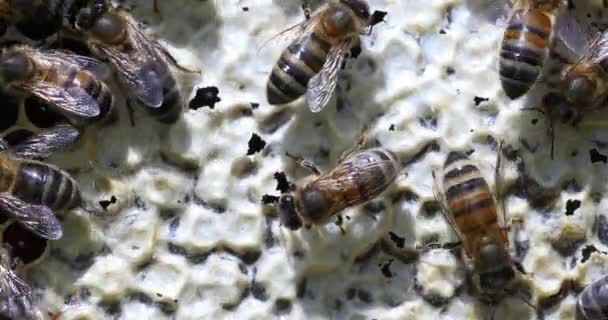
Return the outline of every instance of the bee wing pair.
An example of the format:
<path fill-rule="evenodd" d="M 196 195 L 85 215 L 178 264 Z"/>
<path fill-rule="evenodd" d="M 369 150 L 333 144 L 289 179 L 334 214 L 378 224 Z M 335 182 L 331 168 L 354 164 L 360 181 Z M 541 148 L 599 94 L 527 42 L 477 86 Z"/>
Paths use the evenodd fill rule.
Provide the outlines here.
<path fill-rule="evenodd" d="M 31 287 L 27 284 L 12 270 L 7 251 L 5 248 L 1 248 L 0 273 L 0 316 L 1 316 L 11 319 L 35 319 L 34 315 L 33 300 Z"/>
<path fill-rule="evenodd" d="M 306 96 L 306 100 L 312 112 L 320 112 L 327 104 L 332 96 L 337 84 L 339 72 L 350 51 L 351 45 L 351 40 L 346 40 L 331 49 L 327 58 L 320 72 L 311 78 L 307 86 Z"/>
<path fill-rule="evenodd" d="M 52 240 L 56 240 L 61 238 L 63 233 L 61 225 L 54 213 L 49 207 L 42 205 L 36 205 L 30 204 L 20 199 L 9 193 L 4 192 L 0 194 L 0 212 L 4 213 L 16 219 L 21 224 L 29 230 L 41 237 Z"/>
<path fill-rule="evenodd" d="M 330 217 L 346 208 L 361 204 L 371 199 L 386 189 L 394 180 L 397 175 L 398 170 L 386 172 L 385 168 L 394 168 L 395 164 L 392 159 L 376 159 L 373 161 L 361 161 L 354 158 L 368 151 L 353 151 L 332 170 L 320 176 L 311 182 L 308 188 L 312 189 L 321 190 L 329 196 L 327 197 L 333 199 L 331 208 L 327 211 Z M 377 172 L 383 172 L 384 176 L 378 177 Z"/>
<path fill-rule="evenodd" d="M 159 52 L 158 45 L 149 39 L 139 28 L 136 21 L 124 14 L 121 14 L 122 19 L 124 20 L 128 35 L 131 39 L 130 43 L 134 46 L 134 52 L 123 52 L 120 46 L 114 46 L 98 44 L 93 43 L 92 45 L 106 56 L 115 67 L 128 88 L 132 96 L 140 103 L 150 108 L 158 108 L 162 106 L 163 100 L 163 84 L 162 79 L 164 72 L 160 69 L 165 67 L 164 55 L 163 52 Z"/>
<path fill-rule="evenodd" d="M 320 71 L 310 79 L 307 85 L 306 96 L 306 100 L 310 110 L 315 113 L 323 110 L 331 98 L 336 87 L 339 73 L 346 59 L 350 54 L 351 47 L 353 46 L 353 39 L 347 39 L 337 45 L 332 47 Z M 308 19 L 289 28 L 283 31 L 270 40 L 281 38 L 281 41 L 290 41 L 296 44 L 305 41 L 312 34 L 319 23 L 322 23 L 321 19 L 321 15 L 318 13 Z"/>
<path fill-rule="evenodd" d="M 52 210 L 48 206 L 30 204 L 20 199 L 9 193 L 5 192 L 0 194 L 0 212 L 8 215 L 14 218 L 25 227 L 37 235 L 44 238 L 54 240 L 61 238 L 63 233 L 61 225 L 59 221 Z M 61 125 L 34 136 L 26 140 L 13 148 L 9 148 L 4 141 L 0 142 L 0 151 L 7 152 L 19 158 L 29 159 L 36 158 L 46 158 L 56 151 L 65 150 L 72 146 L 79 137 L 79 131 L 73 127 L 68 125 Z"/>
<path fill-rule="evenodd" d="M 55 152 L 64 151 L 68 149 L 74 145 L 80 136 L 80 131 L 71 125 L 59 125 L 33 136 L 23 141 L 17 145 L 11 148 L 11 153 L 19 158 L 30 159 L 45 159 Z M 9 149 L 5 142 L 0 142 L 4 145 L 3 149 Z"/>
<path fill-rule="evenodd" d="M 86 118 L 93 118 L 99 115 L 101 111 L 94 98 L 89 95 L 83 88 L 75 86 L 64 87 L 57 83 L 53 83 L 44 81 L 25 82 L 19 87 L 23 90 L 30 93 L 44 101 L 47 102 L 59 112 L 69 117 Z M 50 62 L 58 66 L 63 66 L 77 70 L 83 69 L 95 74 L 95 76 L 107 74 L 104 67 L 97 60 L 82 56 L 72 54 L 59 50 L 53 50 L 42 52 L 30 52 L 36 55 L 38 60 Z"/>

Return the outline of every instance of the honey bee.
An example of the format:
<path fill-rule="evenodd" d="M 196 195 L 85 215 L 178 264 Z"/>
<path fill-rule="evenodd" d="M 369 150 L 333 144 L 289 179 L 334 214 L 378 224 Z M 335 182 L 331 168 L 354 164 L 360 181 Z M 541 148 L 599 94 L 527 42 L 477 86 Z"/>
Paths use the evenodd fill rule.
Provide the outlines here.
<path fill-rule="evenodd" d="M 267 98 L 269 103 L 273 105 L 290 103 L 304 94 L 311 112 L 319 112 L 327 105 L 336 87 L 339 72 L 344 62 L 350 55 L 351 49 L 360 44 L 359 36 L 370 24 L 370 11 L 367 2 L 363 0 L 332 0 L 321 7 L 308 19 L 290 29 L 298 32 L 298 36 L 283 52 L 273 68 L 267 83 Z"/>
<path fill-rule="evenodd" d="M 576 307 L 576 320 L 584 320 L 605 319 L 606 317 L 608 305 L 608 277 L 603 277 L 586 287 L 578 296 Z"/>
<path fill-rule="evenodd" d="M 32 290 L 30 286 L 17 275 L 13 269 L 13 265 L 8 250 L 0 245 L 0 317 L 11 319 L 41 319 L 41 315 L 38 309 L 34 306 Z"/>
<path fill-rule="evenodd" d="M 545 111 L 553 115 L 557 115 L 562 121 L 576 124 L 581 121 L 583 113 L 605 107 L 608 100 L 608 70 L 605 69 L 608 62 L 608 32 L 597 32 L 590 41 L 586 49 L 579 59 L 572 64 L 565 67 L 562 73 L 561 78 L 565 86 L 564 94 L 565 102 L 554 107 L 559 109 Z"/>
<path fill-rule="evenodd" d="M 514 99 L 523 96 L 535 84 L 541 73 L 543 65 L 547 58 L 556 16 L 561 6 L 562 0 L 515 0 L 512 11 L 510 15 L 501 45 L 499 63 L 499 71 L 502 87 L 508 97 Z"/>
<path fill-rule="evenodd" d="M 14 218 L 26 228 L 42 238 L 54 240 L 61 238 L 63 232 L 60 223 L 56 217 L 54 211 L 75 208 L 82 205 L 82 198 L 77 184 L 69 174 L 54 166 L 34 159 L 35 158 L 44 158 L 58 150 L 64 150 L 73 145 L 78 138 L 79 134 L 78 130 L 69 125 L 61 125 L 31 137 L 11 149 L 4 141 L 0 141 L 0 211 Z"/>
<path fill-rule="evenodd" d="M 25 46 L 18 46 L 5 51 L 0 58 L 0 82 L 3 88 L 16 92 L 32 95 L 46 102 L 58 112 L 78 124 L 85 124 L 93 122 L 104 122 L 114 118 L 113 96 L 107 85 L 96 76 L 93 71 L 104 70 L 97 60 L 61 51 L 44 51 Z"/>
<path fill-rule="evenodd" d="M 277 206 L 282 224 L 292 230 L 297 230 L 303 226 L 320 225 L 326 224 L 333 217 L 345 208 L 362 204 L 380 195 L 396 178 L 400 170 L 400 165 L 394 154 L 384 148 L 374 148 L 361 151 L 356 150 L 343 158 L 334 169 L 322 175 L 318 169 L 305 160 L 299 158 L 295 159 L 299 164 L 313 171 L 315 175 L 312 180 L 307 183 L 296 186 L 279 197 Z"/>
<path fill-rule="evenodd" d="M 128 13 L 112 7 L 104 0 L 96 0 L 93 6 L 83 8 L 77 13 L 75 27 L 78 32 L 82 33 L 85 43 L 94 54 L 110 63 L 121 82 L 131 97 L 140 104 L 147 107 L 148 112 L 160 122 L 168 124 L 176 122 L 180 117 L 184 107 L 183 99 L 175 78 L 168 66 L 168 62 L 183 70 L 174 59 L 161 45 L 144 34 L 139 25 Z"/>
<path fill-rule="evenodd" d="M 455 231 L 463 245 L 464 253 L 471 260 L 474 272 L 473 280 L 481 298 L 489 302 L 494 303 L 501 300 L 503 296 L 513 288 L 517 280 L 516 269 L 522 271 L 518 263 L 513 260 L 508 249 L 509 243 L 504 215 L 498 215 L 504 211 L 498 205 L 493 193 L 477 165 L 464 154 L 459 152 L 450 152 L 445 161 L 442 174 L 433 171 L 435 183 L 435 195 L 442 207 L 442 212 L 449 223 Z M 500 166 L 500 155 L 497 160 L 497 173 Z"/>

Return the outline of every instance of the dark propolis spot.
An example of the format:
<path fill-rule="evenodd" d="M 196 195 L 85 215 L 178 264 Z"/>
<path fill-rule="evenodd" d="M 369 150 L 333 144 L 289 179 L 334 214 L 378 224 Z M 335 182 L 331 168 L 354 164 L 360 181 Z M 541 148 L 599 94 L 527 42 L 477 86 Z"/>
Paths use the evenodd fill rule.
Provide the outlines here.
<path fill-rule="evenodd" d="M 591 163 L 595 163 L 600 162 L 606 163 L 608 162 L 608 158 L 606 155 L 599 153 L 600 152 L 596 149 L 592 149 L 589 151 Z"/>
<path fill-rule="evenodd" d="M 590 257 L 592 253 L 597 252 L 599 252 L 595 246 L 593 245 L 588 245 L 583 248 L 582 253 L 581 263 L 583 263 L 587 261 Z"/>
<path fill-rule="evenodd" d="M 390 278 L 394 275 L 390 269 L 391 266 L 394 260 L 392 259 L 391 258 L 388 262 L 382 265 L 381 270 L 382 273 L 385 277 Z"/>
<path fill-rule="evenodd" d="M 474 102 L 476 106 L 479 106 L 482 102 L 486 102 L 489 101 L 489 98 L 487 98 L 475 96 L 474 98 Z"/>
<path fill-rule="evenodd" d="M 219 96 L 219 89 L 216 87 L 205 87 L 197 89 L 195 97 L 189 102 L 189 109 L 196 110 L 203 107 L 209 107 L 210 109 L 214 109 L 216 103 L 220 102 L 222 100 Z"/>
<path fill-rule="evenodd" d="M 577 200 L 567 200 L 566 206 L 566 210 L 565 214 L 568 216 L 573 215 L 576 210 L 581 206 L 581 201 Z"/>
<path fill-rule="evenodd" d="M 370 19 L 370 25 L 373 26 L 381 22 L 384 22 L 384 19 L 388 13 L 384 11 L 379 11 L 377 10 L 373 12 Z"/>
<path fill-rule="evenodd" d="M 278 202 L 279 198 L 280 197 L 269 195 L 263 195 L 261 200 L 262 204 L 273 204 L 277 202 Z"/>
<path fill-rule="evenodd" d="M 258 135 L 255 133 L 253 133 L 248 143 L 248 148 L 247 155 L 252 155 L 262 150 L 266 146 L 266 142 Z"/>
<path fill-rule="evenodd" d="M 392 241 L 393 241 L 398 248 L 404 248 L 405 242 L 405 238 L 400 237 L 396 234 L 392 232 L 389 232 L 389 236 L 391 240 Z"/>
<path fill-rule="evenodd" d="M 284 172 L 275 172 L 274 177 L 277 182 L 277 185 L 276 190 L 278 190 L 282 193 L 285 193 L 289 192 L 292 188 L 291 189 L 292 184 L 288 181 Z"/>
<path fill-rule="evenodd" d="M 115 204 L 117 202 L 117 198 L 114 196 L 110 196 L 112 197 L 108 200 L 103 200 L 99 201 L 99 205 L 101 206 L 104 211 L 107 211 L 107 209 L 111 204 Z"/>

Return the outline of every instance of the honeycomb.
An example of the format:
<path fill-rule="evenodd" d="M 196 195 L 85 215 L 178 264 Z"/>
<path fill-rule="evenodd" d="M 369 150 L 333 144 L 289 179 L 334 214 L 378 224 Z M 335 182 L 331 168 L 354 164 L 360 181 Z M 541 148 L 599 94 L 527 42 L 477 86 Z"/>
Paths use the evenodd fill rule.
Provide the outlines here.
<path fill-rule="evenodd" d="M 372 10 L 387 11 L 386 17 L 363 42 L 363 52 L 343 69 L 335 98 L 319 115 L 309 112 L 302 98 L 287 106 L 269 106 L 265 99 L 265 85 L 271 68 L 290 39 L 272 37 L 303 19 L 298 1 L 245 0 L 207 1 L 184 0 L 160 1 L 160 14 L 153 13 L 151 1 L 122 1 L 147 27 L 146 32 L 166 46 L 182 65 L 202 70 L 201 75 L 176 72 L 190 109 L 173 127 L 159 124 L 140 108 L 134 108 L 134 123 L 130 123 L 124 97 L 117 93 L 119 121 L 108 125 L 87 127 L 82 142 L 72 151 L 55 155 L 49 160 L 74 174 L 89 203 L 106 208 L 98 216 L 76 210 L 61 215 L 65 235 L 59 241 L 40 242 L 11 222 L 4 224 L 2 240 L 16 245 L 25 263 L 19 271 L 36 290 L 40 308 L 54 319 L 489 319 L 493 313 L 495 319 L 573 319 L 577 294 L 584 287 L 608 273 L 608 225 L 606 196 L 608 133 L 604 128 L 607 117 L 600 111 L 586 118 L 576 127 L 555 123 L 555 157 L 550 157 L 549 121 L 541 114 L 521 109 L 537 106 L 551 84 L 539 83 L 525 98 L 510 101 L 500 86 L 497 61 L 504 25 L 497 19 L 501 11 L 481 0 L 369 0 Z M 498 142 L 504 140 L 502 184 L 507 188 L 506 206 L 510 222 L 511 250 L 528 273 L 529 294 L 508 297 L 495 306 L 482 304 L 474 293 L 459 249 L 418 250 L 430 244 L 457 241 L 433 194 L 432 170 L 439 168 L 450 150 L 464 151 L 477 162 L 492 185 Z M 291 182 L 309 174 L 284 155 L 286 151 L 312 160 L 324 171 L 332 169 L 343 151 L 352 147 L 365 127 L 369 146 L 380 145 L 396 153 L 405 168 L 396 181 L 378 200 L 344 211 L 343 234 L 335 224 L 293 232 L 281 227 L 275 209 L 260 202 L 264 195 L 278 195 L 275 172 L 284 172 Z M 66 121 L 33 98 L 22 100 L 2 96 L 1 136 L 13 144 L 34 133 Z M 601 1 L 593 0 L 573 7 L 578 18 L 601 22 L 606 13 Z"/>

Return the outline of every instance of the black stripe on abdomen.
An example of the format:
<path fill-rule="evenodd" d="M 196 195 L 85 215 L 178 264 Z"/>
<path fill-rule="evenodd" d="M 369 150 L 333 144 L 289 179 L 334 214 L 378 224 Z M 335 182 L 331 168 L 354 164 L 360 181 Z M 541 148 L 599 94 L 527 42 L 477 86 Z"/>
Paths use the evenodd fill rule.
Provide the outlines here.
<path fill-rule="evenodd" d="M 487 188 L 487 184 L 484 179 L 480 177 L 477 177 L 452 186 L 447 189 L 446 193 L 446 197 L 448 200 L 453 199 L 474 191 L 481 188 Z"/>
<path fill-rule="evenodd" d="M 298 98 L 305 93 L 308 82 L 315 74 L 319 72 L 325 62 L 330 45 L 312 32 L 309 37 L 298 43 L 292 43 L 282 54 L 272 71 L 267 86 L 267 97 L 270 104 L 283 104 L 288 103 Z"/>

